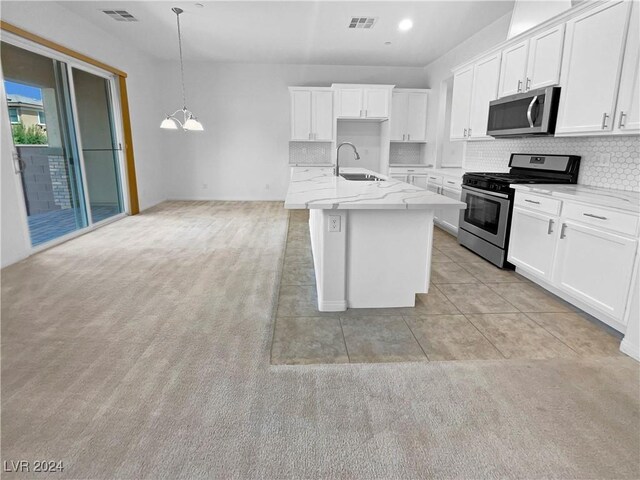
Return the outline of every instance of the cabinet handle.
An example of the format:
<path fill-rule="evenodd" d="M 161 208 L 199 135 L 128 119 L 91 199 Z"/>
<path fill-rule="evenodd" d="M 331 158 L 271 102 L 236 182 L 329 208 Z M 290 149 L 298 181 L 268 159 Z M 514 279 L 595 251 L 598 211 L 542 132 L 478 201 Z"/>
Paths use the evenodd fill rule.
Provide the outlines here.
<path fill-rule="evenodd" d="M 553 229 L 554 221 L 555 220 L 551 219 L 549 221 L 548 227 L 548 231 L 547 233 L 549 234 L 553 233 Z"/>
<path fill-rule="evenodd" d="M 360 112 L 360 115 L 358 116 L 363 117 L 363 110 L 361 108 Z"/>
<path fill-rule="evenodd" d="M 406 171 L 410 172 L 414 172 L 416 170 L 414 169 L 409 169 Z"/>
<path fill-rule="evenodd" d="M 467 129 L 465 128 L 463 133 L 463 137 L 466 138 L 467 136 Z"/>
<path fill-rule="evenodd" d="M 565 232 L 566 226 L 568 226 L 564 223 L 563 222 L 561 229 L 560 235 L 560 239 L 564 239 L 566 237 Z"/>
<path fill-rule="evenodd" d="M 410 134 L 407 134 L 407 139 L 409 142 L 410 138 Z"/>
<path fill-rule="evenodd" d="M 517 91 L 518 93 L 522 92 L 522 84 L 523 84 L 522 80 L 518 80 Z"/>
<path fill-rule="evenodd" d="M 523 201 L 530 203 L 536 204 L 539 205 L 540 203 L 539 201 L 529 200 L 531 199 L 526 199 Z"/>
<path fill-rule="evenodd" d="M 403 134 L 403 136 L 402 140 L 405 141 L 405 136 L 407 135 Z"/>
<path fill-rule="evenodd" d="M 530 78 L 527 77 L 526 79 L 526 83 L 525 90 L 528 91 L 530 90 L 531 81 Z"/>
<path fill-rule="evenodd" d="M 471 137 L 472 135 L 472 130 L 470 127 L 468 130 L 468 137 Z"/>
<path fill-rule="evenodd" d="M 308 140 L 311 140 L 311 135 L 312 135 L 310 131 L 308 134 Z"/>
<path fill-rule="evenodd" d="M 601 220 L 607 220 L 607 217 L 595 215 L 596 214 L 584 213 L 583 214 L 583 215 L 588 217 L 595 218 Z"/>
<path fill-rule="evenodd" d="M 367 111 L 365 108 L 364 113 L 364 117 L 367 117 Z"/>
<path fill-rule="evenodd" d="M 602 130 L 606 129 L 607 128 L 607 124 L 606 123 L 609 116 L 606 112 L 603 114 L 602 123 Z"/>
<path fill-rule="evenodd" d="M 621 129 L 625 127 L 625 125 L 624 121 L 627 114 L 622 111 L 620 112 L 620 116 L 618 128 L 622 128 Z"/>
<path fill-rule="evenodd" d="M 452 181 L 447 181 L 447 183 L 452 184 L 452 185 L 456 183 Z"/>

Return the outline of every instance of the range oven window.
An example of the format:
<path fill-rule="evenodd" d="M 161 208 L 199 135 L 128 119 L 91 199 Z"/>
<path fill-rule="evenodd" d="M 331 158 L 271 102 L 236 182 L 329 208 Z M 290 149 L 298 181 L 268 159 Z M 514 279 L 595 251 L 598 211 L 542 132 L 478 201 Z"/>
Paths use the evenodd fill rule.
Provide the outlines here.
<path fill-rule="evenodd" d="M 534 97 L 528 97 L 492 106 L 490 108 L 488 123 L 488 131 L 494 131 L 512 129 L 516 129 L 531 128 L 527 116 L 527 111 Z M 540 95 L 537 99 L 532 108 L 532 119 L 535 127 L 540 127 L 542 122 L 542 111 L 544 107 L 544 95 Z"/>
<path fill-rule="evenodd" d="M 502 203 L 468 192 L 464 201 L 468 204 L 464 214 L 464 221 L 494 235 L 498 234 L 501 204 Z"/>

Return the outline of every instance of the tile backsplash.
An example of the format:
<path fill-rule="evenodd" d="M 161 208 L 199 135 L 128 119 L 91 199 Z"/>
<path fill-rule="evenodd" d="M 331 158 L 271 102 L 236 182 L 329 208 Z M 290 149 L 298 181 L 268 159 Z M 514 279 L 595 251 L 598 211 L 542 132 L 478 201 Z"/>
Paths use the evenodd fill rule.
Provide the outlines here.
<path fill-rule="evenodd" d="M 552 154 L 573 154 L 582 156 L 578 181 L 580 184 L 631 191 L 640 191 L 640 136 L 608 136 L 602 137 L 540 138 L 500 139 L 467 143 L 465 159 L 465 169 L 471 171 L 508 171 L 508 163 L 511 153 Z M 611 154 L 607 165 L 606 159 L 601 159 L 601 154 Z"/>
<path fill-rule="evenodd" d="M 422 163 L 421 158 L 421 144 L 415 143 L 406 143 L 394 142 L 390 144 L 390 151 L 389 160 L 390 164 L 418 164 Z"/>
<path fill-rule="evenodd" d="M 331 163 L 331 142 L 289 142 L 289 164 L 326 164 Z"/>

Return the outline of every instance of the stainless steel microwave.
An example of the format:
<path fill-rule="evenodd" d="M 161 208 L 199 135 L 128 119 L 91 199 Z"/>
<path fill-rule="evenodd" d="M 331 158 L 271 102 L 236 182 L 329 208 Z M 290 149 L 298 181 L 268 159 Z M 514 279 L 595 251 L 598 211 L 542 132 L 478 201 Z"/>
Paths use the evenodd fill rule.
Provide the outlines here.
<path fill-rule="evenodd" d="M 490 101 L 487 130 L 487 134 L 496 138 L 511 137 L 538 136 L 553 135 L 555 131 L 557 113 L 560 94 L 560 87 L 550 87 L 542 89 L 533 90 Z"/>

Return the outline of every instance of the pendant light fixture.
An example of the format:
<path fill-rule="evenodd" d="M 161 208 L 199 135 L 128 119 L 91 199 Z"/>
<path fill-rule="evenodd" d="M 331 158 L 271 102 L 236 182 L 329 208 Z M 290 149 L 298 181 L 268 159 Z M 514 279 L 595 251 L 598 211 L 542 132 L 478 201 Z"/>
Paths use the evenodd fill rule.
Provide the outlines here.
<path fill-rule="evenodd" d="M 204 131 L 203 126 L 186 106 L 186 102 L 184 78 L 184 71 L 180 22 L 179 15 L 184 12 L 182 9 L 175 7 L 171 9 L 176 15 L 177 21 L 178 39 L 180 60 L 181 78 L 182 92 L 183 108 L 176 111 L 166 117 L 161 123 L 160 128 L 176 130 L 181 126 L 183 130 L 196 131 Z M 182 113 L 182 120 L 181 120 L 175 116 L 180 113 Z"/>

